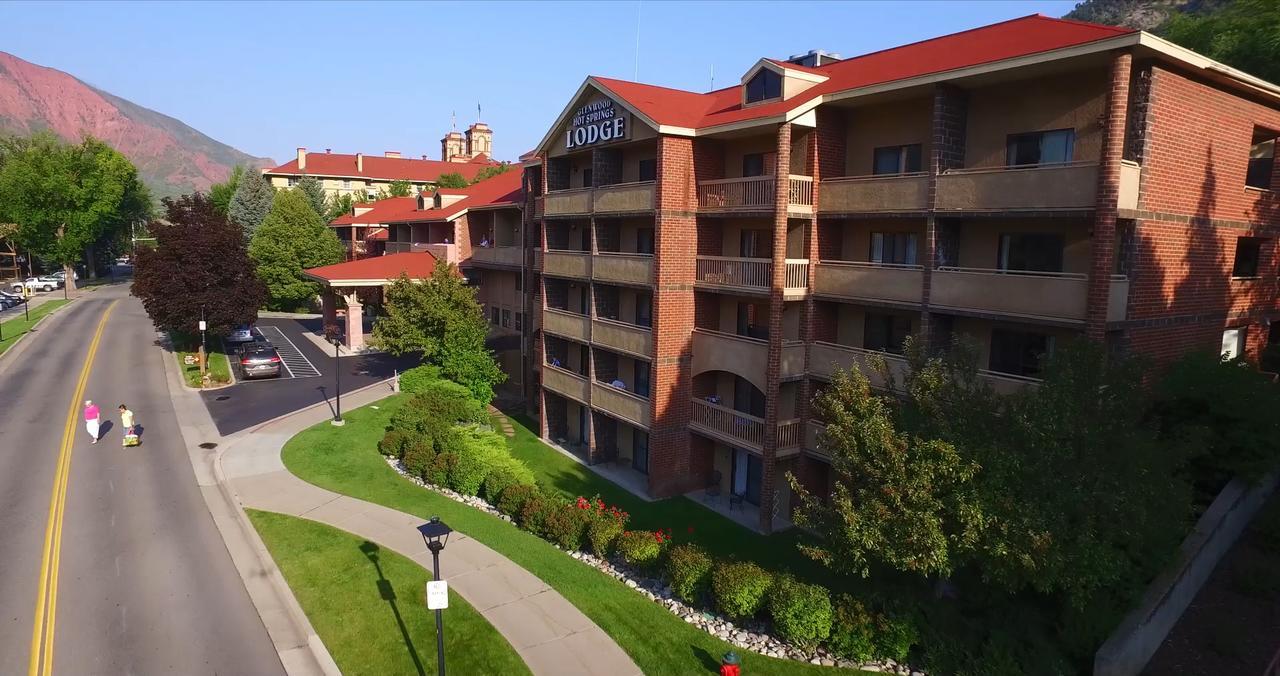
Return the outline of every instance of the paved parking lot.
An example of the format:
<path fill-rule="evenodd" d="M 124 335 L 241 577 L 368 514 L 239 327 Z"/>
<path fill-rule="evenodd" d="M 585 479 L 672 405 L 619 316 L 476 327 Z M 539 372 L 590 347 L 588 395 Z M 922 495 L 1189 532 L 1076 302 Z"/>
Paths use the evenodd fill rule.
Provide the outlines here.
<path fill-rule="evenodd" d="M 259 332 L 276 347 L 284 367 L 279 378 L 241 381 L 232 386 L 202 393 L 202 398 L 221 434 L 230 434 L 321 402 L 334 403 L 334 362 L 338 362 L 341 390 L 344 394 L 391 377 L 394 373 L 418 365 L 417 357 L 395 357 L 388 355 L 359 355 L 335 359 L 332 353 L 327 354 L 305 337 L 304 333 L 319 329 L 320 319 L 262 318 L 257 325 Z M 231 366 L 236 369 L 236 361 L 233 357 Z M 229 352 L 234 352 L 234 346 L 228 346 Z"/>

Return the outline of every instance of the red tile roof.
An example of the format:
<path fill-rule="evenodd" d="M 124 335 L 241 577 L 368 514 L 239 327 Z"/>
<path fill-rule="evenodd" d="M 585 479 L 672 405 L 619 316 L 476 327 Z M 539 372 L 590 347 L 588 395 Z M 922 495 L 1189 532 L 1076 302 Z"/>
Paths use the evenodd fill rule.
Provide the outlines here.
<path fill-rule="evenodd" d="M 386 219 L 414 211 L 417 205 L 417 197 L 392 197 L 361 205 L 357 204 L 357 208 L 368 208 L 369 210 L 357 216 L 353 216 L 349 213 L 332 220 L 330 225 L 374 224 L 383 223 Z"/>
<path fill-rule="evenodd" d="M 359 216 L 344 215 L 330 222 L 331 227 L 355 224 L 378 224 L 420 222 L 442 222 L 453 220 L 469 209 L 518 205 L 521 193 L 521 172 L 518 167 L 514 166 L 507 171 L 465 188 L 456 189 L 438 188 L 432 193 L 423 193 L 429 201 L 435 192 L 463 198 L 440 209 L 417 210 L 417 197 L 383 199 L 373 203 L 373 209 Z"/>
<path fill-rule="evenodd" d="M 444 173 L 458 173 L 470 181 L 484 166 L 495 164 L 487 155 L 482 155 L 467 162 L 447 162 L 436 160 L 401 158 L 391 158 L 367 155 L 362 158 L 363 171 L 357 171 L 356 154 L 307 153 L 305 170 L 300 170 L 296 159 L 266 171 L 267 174 L 329 176 L 345 176 L 384 180 L 405 180 L 421 182 L 434 182 Z"/>
<path fill-rule="evenodd" d="M 390 254 L 309 269 L 304 272 L 308 277 L 332 283 L 337 282 L 367 281 L 376 282 L 396 279 L 403 273 L 411 279 L 428 279 L 436 267 L 437 259 L 427 251 Z"/>
<path fill-rule="evenodd" d="M 1089 43 L 1136 32 L 1129 29 L 1033 15 L 838 61 L 815 68 L 798 67 L 802 71 L 825 75 L 828 79 L 787 100 L 746 107 L 742 107 L 740 84 L 704 94 L 600 77 L 594 79 L 633 107 L 659 124 L 692 128 L 700 128 L 777 115 L 823 95 L 1000 61 Z"/>

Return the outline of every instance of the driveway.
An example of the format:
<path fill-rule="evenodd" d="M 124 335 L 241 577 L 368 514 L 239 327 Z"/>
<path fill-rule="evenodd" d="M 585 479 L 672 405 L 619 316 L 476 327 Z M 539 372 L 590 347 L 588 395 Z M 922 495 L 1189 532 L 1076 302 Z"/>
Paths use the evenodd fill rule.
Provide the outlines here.
<path fill-rule="evenodd" d="M 304 334 L 319 330 L 321 319 L 262 318 L 257 324 L 258 329 L 280 352 L 284 368 L 280 378 L 237 382 L 234 386 L 201 393 L 202 398 L 220 434 L 225 436 L 324 401 L 334 407 L 334 362 L 338 362 L 338 378 L 343 394 L 392 377 L 396 372 L 417 366 L 420 362 L 416 356 L 396 357 L 384 354 L 360 355 L 335 359 L 331 352 L 326 354 Z"/>

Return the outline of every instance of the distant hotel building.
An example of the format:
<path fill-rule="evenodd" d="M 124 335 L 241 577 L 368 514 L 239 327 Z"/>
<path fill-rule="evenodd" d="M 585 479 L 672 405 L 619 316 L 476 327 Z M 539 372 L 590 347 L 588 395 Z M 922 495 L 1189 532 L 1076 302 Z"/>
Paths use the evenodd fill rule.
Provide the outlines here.
<path fill-rule="evenodd" d="M 368 156 L 364 154 L 310 153 L 304 148 L 298 148 L 296 159 L 263 172 L 275 188 L 291 188 L 304 174 L 320 180 L 327 196 L 349 194 L 375 198 L 389 187 L 392 181 L 407 180 L 412 184 L 415 193 L 433 187 L 441 174 L 456 173 L 471 181 L 483 167 L 497 164 L 491 159 L 493 130 L 484 122 L 476 122 L 469 127 L 464 134 L 455 130 L 447 133 L 441 141 L 441 160 L 403 158 L 399 152 L 389 151 L 380 156 Z"/>
<path fill-rule="evenodd" d="M 1085 337 L 1162 363 L 1198 348 L 1257 359 L 1265 346 L 1279 341 L 1277 293 L 1280 175 L 1274 153 L 1280 126 L 1280 88 L 1139 31 L 1032 16 L 843 60 L 816 53 L 786 61 L 761 58 L 735 86 L 703 94 L 590 76 L 524 163 L 523 189 L 509 176 L 510 192 L 448 225 L 416 215 L 368 219 L 402 224 L 387 230 L 387 250 L 431 246 L 451 236 L 460 265 L 471 272 L 496 334 L 515 335 L 527 370 L 517 376 L 513 347 L 502 360 L 540 420 L 541 435 L 653 497 L 719 492 L 721 507 L 765 532 L 787 525 L 791 500 L 783 475 L 789 470 L 821 495 L 833 477 L 810 402 L 838 369 L 858 368 L 883 386 L 866 364 L 874 353 L 900 371 L 902 340 L 913 334 L 941 347 L 962 334 L 979 344 L 983 378 L 1001 392 L 1035 385 L 1042 356 L 1066 339 Z"/>

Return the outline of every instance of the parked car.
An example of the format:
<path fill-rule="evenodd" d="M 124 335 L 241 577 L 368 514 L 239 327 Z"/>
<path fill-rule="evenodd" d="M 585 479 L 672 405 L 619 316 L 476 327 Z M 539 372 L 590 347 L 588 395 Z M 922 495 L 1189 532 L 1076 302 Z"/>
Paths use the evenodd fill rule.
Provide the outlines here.
<path fill-rule="evenodd" d="M 65 281 L 64 277 L 53 275 L 41 275 L 37 279 L 55 284 L 58 289 L 65 285 Z"/>
<path fill-rule="evenodd" d="M 281 372 L 281 360 L 277 351 L 269 342 L 250 342 L 241 346 L 238 351 L 241 377 L 245 379 L 264 377 L 279 377 Z"/>
<path fill-rule="evenodd" d="M 10 289 L 16 293 L 23 293 L 25 291 L 29 293 L 36 291 L 52 291 L 60 287 L 56 280 L 33 277 L 29 277 L 23 282 L 14 282 L 10 285 Z"/>
<path fill-rule="evenodd" d="M 54 278 L 65 281 L 66 274 L 64 270 L 59 270 L 47 276 Z M 73 280 L 77 282 L 80 278 L 77 271 L 73 270 Z"/>
<path fill-rule="evenodd" d="M 6 310 L 21 304 L 22 300 L 18 297 L 7 294 L 0 294 L 0 309 L 4 309 Z"/>
<path fill-rule="evenodd" d="M 232 343 L 242 343 L 254 341 L 255 339 L 252 324 L 241 324 L 233 328 L 226 338 L 226 341 Z"/>

